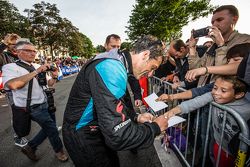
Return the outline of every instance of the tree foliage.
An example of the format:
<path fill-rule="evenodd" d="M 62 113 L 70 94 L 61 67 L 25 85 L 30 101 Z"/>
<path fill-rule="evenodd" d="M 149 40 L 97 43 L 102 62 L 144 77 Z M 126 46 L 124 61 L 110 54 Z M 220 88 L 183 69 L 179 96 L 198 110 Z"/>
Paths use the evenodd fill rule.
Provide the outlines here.
<path fill-rule="evenodd" d="M 215 8 L 209 4 L 210 0 L 191 0 L 193 1 L 187 0 L 136 0 L 136 5 L 134 5 L 134 9 L 132 11 L 132 15 L 130 16 L 129 25 L 125 28 L 128 28 L 126 32 L 131 40 L 134 41 L 139 37 L 144 34 L 150 34 L 158 37 L 163 40 L 169 41 L 174 38 L 181 36 L 182 27 L 188 24 L 188 22 L 193 21 L 201 17 L 204 17 L 211 13 Z"/>
<path fill-rule="evenodd" d="M 123 50 L 123 49 L 130 50 L 132 46 L 131 42 L 122 42 L 121 47 L 120 49 Z"/>
<path fill-rule="evenodd" d="M 102 45 L 97 45 L 96 47 L 96 51 L 97 53 L 101 53 L 106 51 L 105 47 Z"/>
<path fill-rule="evenodd" d="M 90 39 L 85 35 L 81 33 L 78 32 L 78 33 L 73 34 L 71 39 L 67 42 L 69 42 L 69 51 L 70 55 L 74 56 L 75 55 L 82 55 L 86 58 L 88 58 L 92 57 L 95 51 L 95 50 Z"/>
<path fill-rule="evenodd" d="M 60 13 L 55 4 L 47 3 L 43 1 L 40 3 L 34 4 L 32 9 L 26 9 L 23 11 L 27 13 L 27 17 L 21 15 L 16 7 L 12 4 L 7 1 L 0 0 L 1 9 L 0 10 L 0 34 L 2 38 L 8 33 L 16 33 L 22 37 L 30 38 L 33 43 L 40 49 L 49 50 L 52 57 L 55 55 L 59 55 L 59 53 L 65 54 L 67 52 L 72 56 L 77 54 L 78 56 L 91 57 L 95 50 L 90 39 L 86 36 L 79 32 L 78 28 L 73 25 L 67 18 L 62 18 L 59 13 Z"/>
<path fill-rule="evenodd" d="M 27 28 L 28 26 L 28 22 L 27 18 L 26 18 L 20 14 L 17 8 L 12 4 L 7 1 L 3 0 L 0 0 L 0 7 L 1 5 L 0 12 L 0 37 L 2 38 L 8 33 L 12 33 L 14 32 L 19 35 L 29 37 L 29 33 Z"/>

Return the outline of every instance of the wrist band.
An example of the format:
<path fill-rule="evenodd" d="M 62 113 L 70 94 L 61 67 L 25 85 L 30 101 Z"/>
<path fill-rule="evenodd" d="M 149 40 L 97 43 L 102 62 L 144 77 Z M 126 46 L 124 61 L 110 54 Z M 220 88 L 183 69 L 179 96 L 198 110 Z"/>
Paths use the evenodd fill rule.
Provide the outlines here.
<path fill-rule="evenodd" d="M 205 75 L 208 74 L 208 69 L 205 65 L 206 73 L 205 71 Z"/>
<path fill-rule="evenodd" d="M 219 46 L 216 48 L 220 48 L 224 46 L 224 44 Z"/>

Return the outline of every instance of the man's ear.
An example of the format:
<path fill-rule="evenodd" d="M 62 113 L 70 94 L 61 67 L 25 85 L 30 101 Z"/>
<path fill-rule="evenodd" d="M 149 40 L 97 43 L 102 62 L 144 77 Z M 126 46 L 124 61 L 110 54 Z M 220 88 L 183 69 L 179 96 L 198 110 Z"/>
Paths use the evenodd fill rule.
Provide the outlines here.
<path fill-rule="evenodd" d="M 181 52 L 185 52 L 186 49 L 183 45 L 180 49 Z"/>
<path fill-rule="evenodd" d="M 147 60 L 145 61 L 149 60 L 150 52 L 149 50 L 146 50 L 142 52 L 143 56 L 143 60 Z"/>
<path fill-rule="evenodd" d="M 107 50 L 107 43 L 105 43 L 104 46 L 105 50 Z"/>
<path fill-rule="evenodd" d="M 236 94 L 235 95 L 235 99 L 239 99 L 245 96 L 245 93 L 244 92 L 240 92 Z"/>
<path fill-rule="evenodd" d="M 239 17 L 238 16 L 234 16 L 233 18 L 234 26 L 235 26 L 237 22 Z"/>

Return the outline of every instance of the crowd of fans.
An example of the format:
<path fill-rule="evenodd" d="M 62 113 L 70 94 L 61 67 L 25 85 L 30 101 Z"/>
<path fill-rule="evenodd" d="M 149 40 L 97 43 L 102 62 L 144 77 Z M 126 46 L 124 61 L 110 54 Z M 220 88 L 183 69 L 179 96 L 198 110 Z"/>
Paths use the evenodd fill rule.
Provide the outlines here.
<path fill-rule="evenodd" d="M 16 89 L 21 90 L 29 85 L 33 78 L 40 78 L 39 74 L 51 69 L 50 75 L 47 79 L 48 85 L 52 85 L 63 76 L 78 72 L 83 68 L 79 74 L 72 89 L 66 109 L 64 120 L 64 138 L 67 151 L 76 166 L 80 166 L 88 164 L 111 164 L 119 165 L 118 159 L 113 159 L 109 156 L 117 157 L 117 150 L 144 148 L 151 146 L 155 136 L 160 134 L 166 126 L 168 119 L 176 114 L 187 113 L 195 109 L 203 107 L 200 119 L 201 133 L 200 131 L 201 149 L 204 149 L 204 136 L 207 130 L 208 110 L 208 104 L 213 101 L 233 107 L 244 118 L 246 122 L 250 122 L 250 100 L 248 91 L 250 83 L 247 67 L 250 48 L 250 35 L 237 32 L 234 28 L 239 18 L 238 9 L 232 5 L 224 5 L 217 8 L 213 13 L 211 21 L 212 25 L 207 27 L 208 31 L 204 31 L 196 37 L 198 31 L 192 30 L 190 39 L 185 42 L 180 39 L 173 39 L 170 43 L 165 56 L 162 59 L 164 46 L 161 41 L 151 36 L 146 36 L 136 42 L 133 51 L 119 50 L 121 42 L 120 37 L 114 34 L 107 37 L 105 45 L 106 52 L 98 55 L 85 66 L 86 60 L 81 59 L 63 58 L 48 59 L 43 60 L 35 58 L 36 51 L 31 43 L 26 41 L 19 41 L 20 37 L 16 34 L 8 34 L 0 47 L 1 54 L 0 61 L 1 73 L 3 68 L 3 76 L 9 104 L 14 113 L 18 107 Z M 150 77 L 155 70 L 155 76 L 172 83 L 172 90 L 181 87 L 188 91 L 175 94 L 164 94 L 160 91 L 158 101 L 170 101 L 182 99 L 190 99 L 156 119 L 149 113 L 144 114 L 127 112 L 131 110 L 135 110 L 143 104 L 138 80 L 144 77 Z M 212 155 L 211 160 L 217 159 L 216 151 L 218 145 L 222 145 L 222 156 L 219 166 L 230 166 L 234 164 L 235 153 L 229 149 L 229 143 L 240 130 L 230 116 L 225 132 L 227 139 L 223 143 L 219 143 L 217 133 L 220 133 L 221 124 L 218 120 L 219 111 L 213 112 L 213 126 L 215 134 L 211 137 L 213 142 Z M 50 113 L 46 115 L 46 119 L 50 121 L 51 127 L 46 127 L 35 115 L 31 115 L 47 134 L 39 137 L 44 140 L 48 136 L 57 158 L 61 161 L 65 161 L 69 158 L 64 153 L 62 144 L 57 132 L 55 132 L 55 117 Z M 32 139 L 29 143 L 14 125 L 14 131 L 18 134 L 14 134 L 15 144 L 22 147 L 22 152 L 32 160 L 37 161 L 35 153 L 36 147 L 41 143 L 37 143 Z M 98 145 L 95 151 L 106 151 L 108 154 L 87 156 L 83 149 L 89 149 L 86 143 L 90 144 L 94 141 L 83 138 L 85 131 L 92 132 L 98 132 L 98 137 L 88 133 Z M 17 61 L 35 66 L 27 72 L 20 70 L 23 75 L 17 76 L 11 70 Z M 201 35 L 211 38 L 200 47 L 197 43 Z M 36 110 L 33 103 L 27 100 L 30 110 Z M 38 104 L 47 110 L 47 101 Z M 125 97 L 127 88 L 130 94 L 129 98 Z M 102 158 L 96 162 L 94 156 Z M 128 131 L 133 136 L 125 135 Z M 58 70 L 52 70 L 52 65 Z M 80 142 L 73 143 L 80 138 Z M 78 150 L 79 144 L 83 147 Z M 22 103 L 22 108 L 27 104 Z M 75 135 L 76 130 L 80 135 Z M 128 82 L 127 85 L 120 82 Z M 52 131 L 57 135 L 53 136 Z M 111 128 L 107 125 L 115 126 Z"/>
<path fill-rule="evenodd" d="M 212 25 L 200 30 L 192 30 L 190 39 L 185 43 L 180 39 L 174 39 L 170 44 L 167 54 L 167 63 L 175 66 L 174 70 L 167 68 L 163 69 L 160 67 L 161 72 L 156 71 L 156 76 L 162 79 L 173 83 L 172 87 L 175 91 L 179 86 L 188 90 L 185 92 L 174 94 L 162 94 L 163 92 L 158 92 L 159 96 L 158 101 L 169 101 L 185 99 L 192 99 L 186 102 L 183 102 L 178 106 L 165 114 L 166 116 L 171 117 L 176 114 L 189 112 L 199 108 L 201 109 L 199 120 L 199 141 L 200 139 L 199 151 L 203 153 L 204 150 L 209 108 L 209 102 L 214 101 L 220 104 L 230 106 L 242 116 L 247 123 L 250 119 L 250 114 L 249 109 L 250 105 L 248 89 L 250 84 L 249 75 L 249 69 L 239 68 L 239 64 L 246 66 L 250 48 L 250 35 L 246 34 L 241 34 L 234 29 L 239 17 L 238 9 L 232 5 L 224 5 L 217 8 L 213 13 L 211 21 Z M 213 108 L 212 115 L 212 126 L 213 132 L 209 139 L 212 146 L 207 154 L 211 156 L 206 165 L 214 165 L 218 156 L 217 151 L 220 144 L 222 147 L 221 156 L 219 166 L 234 166 L 237 154 L 230 149 L 232 141 L 235 146 L 239 141 L 232 140 L 238 133 L 240 128 L 234 122 L 230 116 L 226 116 L 226 121 L 225 130 L 222 132 L 222 120 L 221 112 Z M 203 36 L 210 38 L 209 42 L 204 43 L 202 47 L 197 45 L 198 39 Z M 225 138 L 221 144 L 219 140 L 219 133 L 223 133 Z M 199 161 L 197 165 L 201 165 L 201 160 Z M 237 77 L 232 76 L 237 74 Z M 198 32 L 202 34 L 197 35 Z M 175 75 L 172 77 L 168 76 Z"/>

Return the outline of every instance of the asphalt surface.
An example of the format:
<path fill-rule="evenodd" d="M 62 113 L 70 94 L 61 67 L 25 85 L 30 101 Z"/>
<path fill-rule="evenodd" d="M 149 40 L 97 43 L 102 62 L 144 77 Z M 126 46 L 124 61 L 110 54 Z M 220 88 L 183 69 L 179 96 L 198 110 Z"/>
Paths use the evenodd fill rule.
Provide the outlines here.
<path fill-rule="evenodd" d="M 0 167 L 58 167 L 56 166 L 65 167 L 72 167 L 74 166 L 71 160 L 63 163 L 58 161 L 55 157 L 53 150 L 47 138 L 44 143 L 41 144 L 36 152 L 37 156 L 41 159 L 37 162 L 34 162 L 30 160 L 20 151 L 20 147 L 14 145 L 13 134 L 11 123 L 11 112 L 7 103 L 3 95 L 0 95 Z M 118 153 L 121 163 L 121 167 L 134 167 L 132 166 L 141 167 L 180 167 L 181 165 L 175 155 L 170 149 L 166 152 L 161 146 L 159 136 L 155 141 L 154 148 L 153 146 L 145 150 L 138 150 L 137 153 L 129 151 L 123 151 Z M 74 76 L 70 76 L 65 78 L 61 81 L 56 84 L 55 103 L 57 108 L 56 115 L 57 122 L 57 126 L 62 126 L 63 114 L 68 98 L 69 93 L 72 85 L 76 77 Z M 32 129 L 30 135 L 26 137 L 29 139 L 33 136 L 39 131 L 40 127 L 36 123 L 32 123 Z M 60 135 L 61 137 L 61 130 Z"/>

